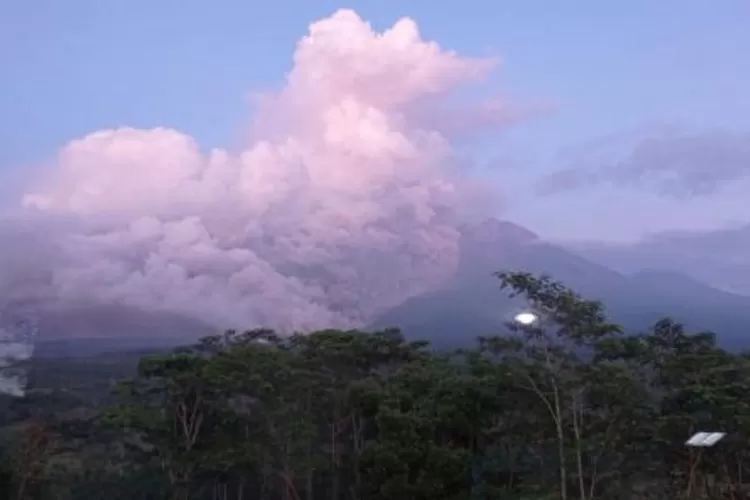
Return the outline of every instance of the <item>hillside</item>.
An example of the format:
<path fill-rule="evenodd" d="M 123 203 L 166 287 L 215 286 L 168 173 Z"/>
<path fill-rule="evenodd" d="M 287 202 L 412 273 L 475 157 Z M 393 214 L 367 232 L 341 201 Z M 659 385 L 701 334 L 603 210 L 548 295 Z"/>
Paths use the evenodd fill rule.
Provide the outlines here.
<path fill-rule="evenodd" d="M 750 247 L 750 226 L 746 225 L 741 227 L 708 231 L 658 233 L 631 244 L 608 244 L 594 243 L 568 245 L 569 249 L 578 253 L 593 261 L 628 274 L 655 269 L 686 274 L 713 287 L 744 295 L 750 295 L 750 260 L 746 249 Z"/>
<path fill-rule="evenodd" d="M 690 328 L 717 331 L 723 344 L 744 348 L 746 325 L 750 325 L 750 298 L 712 288 L 682 274 L 673 272 L 646 272 L 629 276 L 612 270 L 556 245 L 548 243 L 525 229 L 508 222 L 489 220 L 477 226 L 467 227 L 463 233 L 461 265 L 455 277 L 445 289 L 414 298 L 380 318 L 375 326 L 398 325 L 403 327 L 407 335 L 430 338 L 441 344 L 461 344 L 477 335 L 501 331 L 504 323 L 525 306 L 521 302 L 510 300 L 502 294 L 492 272 L 506 270 L 547 274 L 569 286 L 585 297 L 602 301 L 613 320 L 630 329 L 646 329 L 666 314 Z"/>

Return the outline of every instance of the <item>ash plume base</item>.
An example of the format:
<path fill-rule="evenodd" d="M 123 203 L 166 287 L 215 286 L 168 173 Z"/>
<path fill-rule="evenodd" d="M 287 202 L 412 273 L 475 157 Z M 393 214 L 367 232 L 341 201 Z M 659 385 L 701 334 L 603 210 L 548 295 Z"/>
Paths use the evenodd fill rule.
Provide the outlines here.
<path fill-rule="evenodd" d="M 4 310 L 30 310 L 50 335 L 83 337 L 87 329 L 100 335 L 138 330 L 183 332 L 202 329 L 270 327 L 284 333 L 327 327 L 362 327 L 386 310 L 436 286 L 453 274 L 458 262 L 458 227 L 471 217 L 487 211 L 493 200 L 488 188 L 470 179 L 454 153 L 454 141 L 518 119 L 496 100 L 446 105 L 454 90 L 481 82 L 496 64 L 494 60 L 465 58 L 422 39 L 413 20 L 402 19 L 380 34 L 351 10 L 342 10 L 311 25 L 309 32 L 298 44 L 282 91 L 264 97 L 254 119 L 253 138 L 238 152 L 215 149 L 204 153 L 191 136 L 169 128 L 100 130 L 74 140 L 60 150 L 54 162 L 34 174 L 0 224 L 3 258 L 0 264 L 0 287 Z M 460 135 L 450 118 L 460 116 Z"/>
<path fill-rule="evenodd" d="M 38 332 L 38 326 L 35 318 L 6 313 L 0 315 L 0 393 L 16 396 L 23 396 L 26 390 L 28 370 L 25 364 L 34 354 L 35 343 Z"/>

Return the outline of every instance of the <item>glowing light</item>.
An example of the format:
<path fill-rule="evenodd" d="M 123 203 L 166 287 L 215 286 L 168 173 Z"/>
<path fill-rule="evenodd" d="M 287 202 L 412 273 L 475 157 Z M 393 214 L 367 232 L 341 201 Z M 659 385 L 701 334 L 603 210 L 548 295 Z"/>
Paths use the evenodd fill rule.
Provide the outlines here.
<path fill-rule="evenodd" d="M 528 312 L 523 312 L 518 314 L 514 317 L 514 321 L 515 321 L 523 325 L 530 325 L 536 322 L 539 318 L 534 313 Z"/>
<path fill-rule="evenodd" d="M 723 438 L 727 434 L 720 432 L 698 432 L 691 437 L 685 444 L 688 446 L 697 447 L 711 447 Z"/>

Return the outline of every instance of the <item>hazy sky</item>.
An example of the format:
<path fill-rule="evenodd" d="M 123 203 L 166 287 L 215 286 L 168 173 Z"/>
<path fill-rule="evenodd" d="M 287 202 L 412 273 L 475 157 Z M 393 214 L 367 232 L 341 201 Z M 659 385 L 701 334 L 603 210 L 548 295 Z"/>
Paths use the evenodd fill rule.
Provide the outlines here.
<path fill-rule="evenodd" d="M 580 0 L 568 2 L 546 0 L 434 2 L 363 0 L 342 4 L 328 1 L 174 0 L 5 0 L 0 3 L 0 170 L 21 169 L 44 162 L 71 140 L 97 130 L 122 126 L 175 128 L 195 137 L 202 148 L 231 147 L 243 140 L 253 92 L 278 89 L 291 67 L 295 44 L 307 31 L 308 25 L 342 7 L 353 9 L 380 31 L 406 15 L 418 24 L 423 37 L 465 56 L 500 56 L 502 65 L 480 91 L 503 96 L 517 105 L 539 110 L 528 118 L 465 152 L 490 168 L 481 173 L 499 184 L 508 203 L 502 215 L 551 237 L 621 239 L 659 229 L 713 227 L 747 221 L 750 117 L 750 3 L 746 0 L 638 0 L 622 1 Z M 535 185 L 555 170 L 574 169 L 549 179 L 544 190 Z M 661 145 L 642 141 L 667 134 Z M 658 180 L 643 177 L 665 168 Z M 580 166 L 588 168 L 582 182 Z"/>

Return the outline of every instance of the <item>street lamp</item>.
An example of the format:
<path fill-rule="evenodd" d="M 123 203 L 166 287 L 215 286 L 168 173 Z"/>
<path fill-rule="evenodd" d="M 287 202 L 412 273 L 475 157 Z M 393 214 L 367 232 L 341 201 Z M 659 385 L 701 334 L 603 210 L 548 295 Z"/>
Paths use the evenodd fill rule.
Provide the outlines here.
<path fill-rule="evenodd" d="M 685 442 L 685 445 L 691 447 L 711 447 L 713 446 L 725 437 L 726 433 L 720 432 L 698 432 Z"/>
<path fill-rule="evenodd" d="M 514 321 L 520 324 L 525 326 L 529 326 L 533 324 L 538 321 L 538 316 L 531 312 L 522 312 L 514 316 Z"/>

